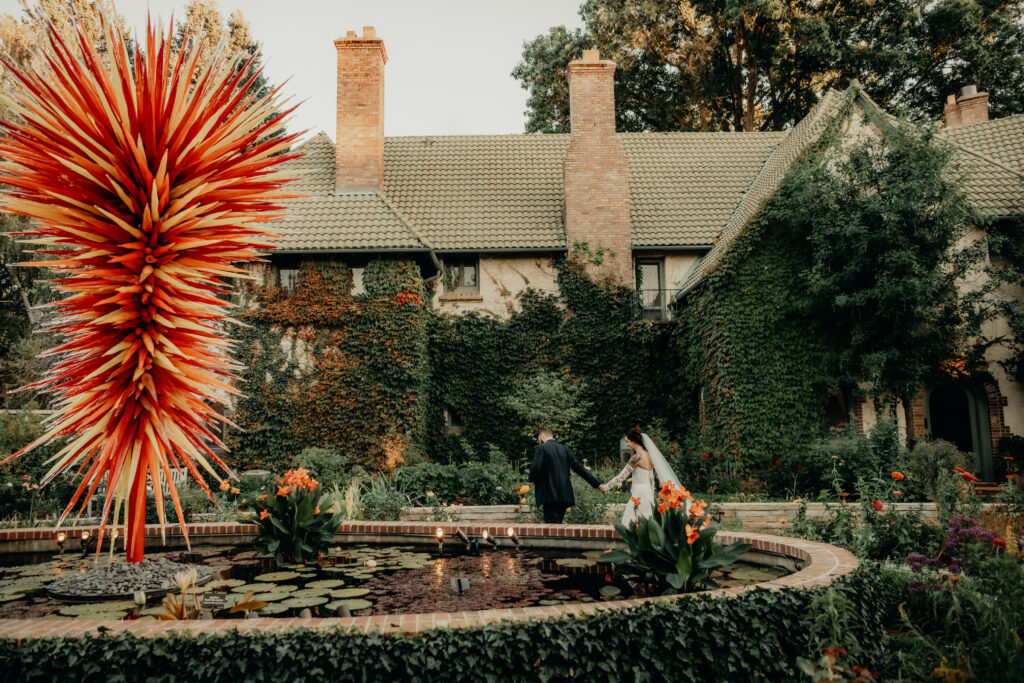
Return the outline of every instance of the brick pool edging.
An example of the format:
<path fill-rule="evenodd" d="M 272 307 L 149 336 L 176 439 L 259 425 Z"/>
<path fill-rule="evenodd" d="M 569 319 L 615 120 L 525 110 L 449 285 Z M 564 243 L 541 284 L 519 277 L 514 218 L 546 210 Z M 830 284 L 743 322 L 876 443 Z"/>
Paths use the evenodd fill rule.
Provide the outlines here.
<path fill-rule="evenodd" d="M 592 614 L 606 610 L 630 608 L 649 602 L 685 599 L 691 595 L 731 597 L 756 588 L 778 589 L 823 586 L 854 570 L 859 563 L 855 556 L 844 549 L 818 542 L 756 533 L 719 531 L 716 538 L 725 543 L 741 541 L 750 542 L 757 551 L 794 557 L 807 563 L 803 569 L 775 580 L 737 588 L 726 588 L 679 596 L 660 596 L 613 601 L 464 612 L 361 616 L 344 618 L 309 618 L 210 619 L 185 622 L 167 621 L 111 621 L 36 619 L 0 619 L 0 637 L 19 641 L 44 637 L 82 636 L 103 630 L 109 633 L 129 632 L 138 637 L 158 637 L 176 634 L 211 634 L 236 630 L 241 633 L 256 631 L 282 631 L 300 627 L 317 630 L 343 628 L 365 633 L 378 630 L 384 633 L 414 633 L 437 627 L 472 627 L 498 622 Z M 337 532 L 345 536 L 433 536 L 439 526 L 453 536 L 457 527 L 471 535 L 479 535 L 484 529 L 503 538 L 508 525 L 408 522 L 344 522 Z M 514 526 L 520 539 L 591 539 L 611 542 L 619 540 L 612 527 L 601 525 L 560 525 L 524 524 Z M 254 536 L 258 527 L 234 523 L 188 524 L 189 537 L 215 538 Z M 40 540 L 54 537 L 55 529 L 0 529 L 0 548 L 6 540 Z M 168 536 L 182 532 L 177 524 L 167 528 Z M 159 527 L 147 526 L 147 539 L 153 530 L 159 539 Z"/>

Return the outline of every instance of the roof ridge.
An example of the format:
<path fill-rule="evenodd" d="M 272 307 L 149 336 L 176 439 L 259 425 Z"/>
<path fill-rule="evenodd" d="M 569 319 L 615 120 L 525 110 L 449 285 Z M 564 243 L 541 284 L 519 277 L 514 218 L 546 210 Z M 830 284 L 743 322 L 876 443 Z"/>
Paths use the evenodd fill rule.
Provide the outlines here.
<path fill-rule="evenodd" d="M 952 140 L 948 140 L 947 143 L 963 151 L 976 157 L 989 164 L 997 167 L 1013 175 L 1024 179 L 1024 171 L 1019 171 L 1009 167 L 1001 162 L 990 157 L 970 147 L 957 143 Z"/>

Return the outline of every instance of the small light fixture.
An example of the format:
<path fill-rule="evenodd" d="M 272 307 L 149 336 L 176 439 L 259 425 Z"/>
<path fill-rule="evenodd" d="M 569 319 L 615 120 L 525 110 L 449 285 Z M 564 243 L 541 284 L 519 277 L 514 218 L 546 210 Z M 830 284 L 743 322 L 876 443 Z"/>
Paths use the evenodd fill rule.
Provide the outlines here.
<path fill-rule="evenodd" d="M 59 531 L 56 536 L 56 541 L 60 549 L 60 553 L 63 554 L 64 550 L 64 545 L 66 541 L 67 537 L 65 531 Z"/>
<path fill-rule="evenodd" d="M 513 527 L 509 527 L 507 530 L 507 534 L 509 539 L 514 545 L 519 546 L 519 540 Z"/>
<path fill-rule="evenodd" d="M 497 543 L 496 541 L 487 529 L 484 529 L 481 535 L 481 540 L 485 543 L 497 548 Z"/>
<path fill-rule="evenodd" d="M 90 536 L 90 532 L 87 530 L 83 530 L 80 536 L 82 543 L 85 543 L 89 540 Z"/>
<path fill-rule="evenodd" d="M 470 539 L 466 533 L 460 528 L 456 529 L 456 533 L 460 540 L 466 545 L 466 549 L 469 550 L 471 543 Z"/>
<path fill-rule="evenodd" d="M 438 546 L 438 552 L 443 554 L 444 544 L 444 536 L 445 536 L 443 528 L 437 527 L 435 532 L 435 536 L 437 540 Z"/>

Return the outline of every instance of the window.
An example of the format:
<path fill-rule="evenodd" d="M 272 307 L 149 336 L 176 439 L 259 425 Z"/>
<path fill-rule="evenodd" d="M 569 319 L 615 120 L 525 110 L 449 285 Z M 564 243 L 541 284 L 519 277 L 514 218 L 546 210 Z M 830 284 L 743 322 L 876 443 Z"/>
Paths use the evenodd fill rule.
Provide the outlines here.
<path fill-rule="evenodd" d="M 463 426 L 461 420 L 452 408 L 449 407 L 444 409 L 444 419 L 447 433 L 452 434 L 461 434 L 463 430 Z"/>
<path fill-rule="evenodd" d="M 479 291 L 479 262 L 476 256 L 465 258 L 445 258 L 445 291 Z"/>
<path fill-rule="evenodd" d="M 644 320 L 667 320 L 667 309 L 668 297 L 664 285 L 664 263 L 662 259 L 646 259 L 637 261 L 637 279 Z"/>
<path fill-rule="evenodd" d="M 278 282 L 278 286 L 289 291 L 294 291 L 298 285 L 299 268 L 292 266 L 280 266 L 277 268 Z"/>
<path fill-rule="evenodd" d="M 353 296 L 365 294 L 366 292 L 363 281 L 364 269 L 363 267 L 352 267 L 351 269 L 353 281 L 351 293 Z"/>

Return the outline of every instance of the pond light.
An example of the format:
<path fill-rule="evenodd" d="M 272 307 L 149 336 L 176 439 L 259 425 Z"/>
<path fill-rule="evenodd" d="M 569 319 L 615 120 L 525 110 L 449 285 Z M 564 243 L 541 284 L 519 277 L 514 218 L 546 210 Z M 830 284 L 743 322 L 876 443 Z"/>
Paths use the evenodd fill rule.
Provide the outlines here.
<path fill-rule="evenodd" d="M 64 549 L 64 545 L 67 537 L 65 531 L 59 531 L 56 536 L 56 541 L 60 549 L 60 553 L 63 554 Z"/>
<path fill-rule="evenodd" d="M 482 541 L 496 547 L 497 543 L 493 537 L 488 530 L 484 529 L 481 535 Z"/>
<path fill-rule="evenodd" d="M 509 539 L 514 545 L 519 546 L 519 540 L 513 527 L 509 527 L 507 530 L 507 534 Z"/>
<path fill-rule="evenodd" d="M 435 532 L 435 536 L 437 540 L 438 546 L 438 552 L 443 554 L 444 542 L 444 531 L 442 527 L 438 527 Z"/>

